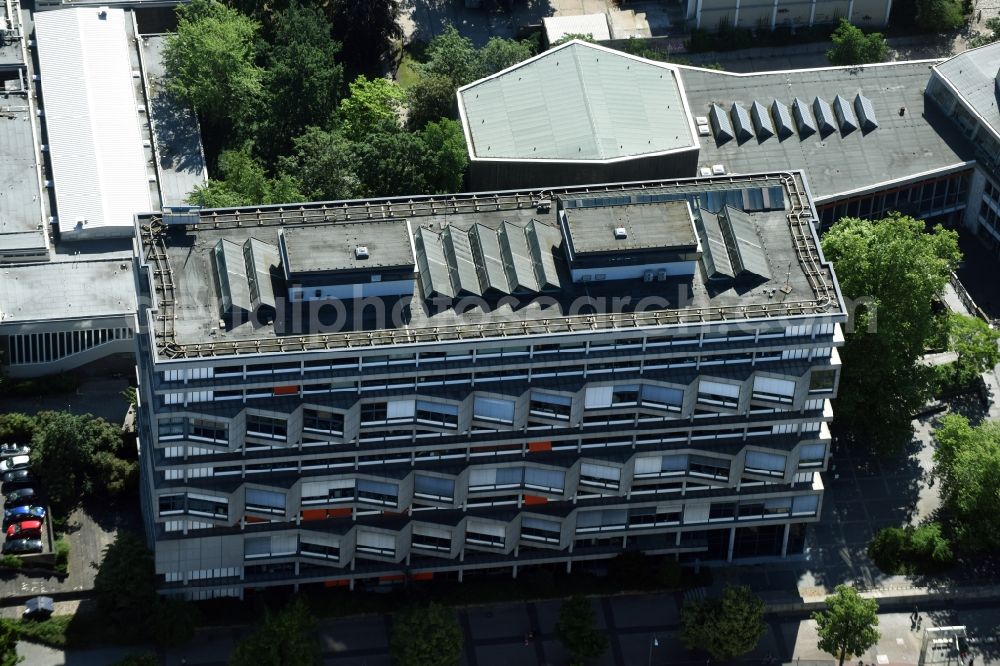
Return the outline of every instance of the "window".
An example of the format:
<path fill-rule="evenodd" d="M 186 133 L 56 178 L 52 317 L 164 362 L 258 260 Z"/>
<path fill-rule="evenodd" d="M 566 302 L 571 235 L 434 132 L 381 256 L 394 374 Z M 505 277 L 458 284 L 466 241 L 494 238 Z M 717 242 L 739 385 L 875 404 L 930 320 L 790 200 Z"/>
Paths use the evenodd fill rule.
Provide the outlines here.
<path fill-rule="evenodd" d="M 340 554 L 340 550 L 339 545 L 332 545 L 318 544 L 302 541 L 299 546 L 299 556 L 308 557 L 333 561 L 339 560 Z"/>
<path fill-rule="evenodd" d="M 746 454 L 745 464 L 744 468 L 747 472 L 783 477 L 786 465 L 786 456 L 778 454 L 768 453 L 756 451 L 748 451 Z"/>
<path fill-rule="evenodd" d="M 386 402 L 364 403 L 360 408 L 360 420 L 362 424 L 373 423 L 382 423 L 386 421 L 388 412 Z"/>
<path fill-rule="evenodd" d="M 585 462 L 581 464 L 579 484 L 617 490 L 620 484 L 621 469 L 617 467 Z"/>
<path fill-rule="evenodd" d="M 805 444 L 800 447 L 799 452 L 799 463 L 800 467 L 817 466 L 822 466 L 826 457 L 826 443 L 815 443 L 813 444 Z"/>
<path fill-rule="evenodd" d="M 499 548 L 504 548 L 505 544 L 506 526 L 502 524 L 488 523 L 471 520 L 467 522 L 465 542 L 469 544 Z"/>
<path fill-rule="evenodd" d="M 728 408 L 737 408 L 739 403 L 740 386 L 701 379 L 699 382 L 698 395 L 698 402 L 703 404 L 716 405 Z"/>
<path fill-rule="evenodd" d="M 455 481 L 452 479 L 428 476 L 417 473 L 414 477 L 414 493 L 416 496 L 434 499 L 449 502 L 453 501 L 454 495 Z"/>
<path fill-rule="evenodd" d="M 347 502 L 353 501 L 355 497 L 355 479 L 338 479 L 329 481 L 315 482 L 306 482 L 302 484 L 301 495 L 302 505 L 314 505 Z"/>
<path fill-rule="evenodd" d="M 729 461 L 705 456 L 691 455 L 689 458 L 689 465 L 688 470 L 691 475 L 711 478 L 717 480 L 727 480 L 729 476 L 730 466 Z"/>
<path fill-rule="evenodd" d="M 582 511 L 577 514 L 576 533 L 622 530 L 626 528 L 628 515 L 628 511 L 624 509 L 607 509 L 603 510 Z"/>
<path fill-rule="evenodd" d="M 679 524 L 681 519 L 681 507 L 636 507 L 629 510 L 628 515 L 628 526 L 631 528 L 644 528 L 673 525 Z"/>
<path fill-rule="evenodd" d="M 548 543 L 558 544 L 560 540 L 560 523 L 556 521 L 542 519 L 530 516 L 523 516 L 521 523 L 521 538 L 527 540 L 538 541 Z"/>
<path fill-rule="evenodd" d="M 474 418 L 487 421 L 493 421 L 505 423 L 513 423 L 514 413 L 514 401 L 510 400 L 480 396 L 476 396 L 474 400 Z"/>
<path fill-rule="evenodd" d="M 673 411 L 680 411 L 684 398 L 684 391 L 680 389 L 650 385 L 643 385 L 641 392 L 641 398 L 643 406 L 663 408 Z"/>
<path fill-rule="evenodd" d="M 245 507 L 247 511 L 251 511 L 259 513 L 268 513 L 282 515 L 285 513 L 286 497 L 285 493 L 251 488 L 247 488 L 246 491 Z"/>
<path fill-rule="evenodd" d="M 171 494 L 169 495 L 161 495 L 158 500 L 159 510 L 159 516 L 172 515 L 184 513 L 185 507 L 185 494 Z"/>
<path fill-rule="evenodd" d="M 325 434 L 342 435 L 344 428 L 344 415 L 339 413 L 330 412 L 306 408 L 303 411 L 303 429 L 306 431 Z"/>
<path fill-rule="evenodd" d="M 524 467 L 504 467 L 502 468 L 474 468 L 470 470 L 469 479 L 469 490 L 473 491 L 512 488 L 520 487 L 524 478 Z"/>
<path fill-rule="evenodd" d="M 637 404 L 639 397 L 639 385 L 630 384 L 628 385 L 619 385 L 614 387 L 611 397 L 612 406 L 633 406 Z"/>
<path fill-rule="evenodd" d="M 569 420 L 571 414 L 572 400 L 571 396 L 563 396 L 531 391 L 529 410 L 532 415 L 548 418 L 564 420 Z"/>
<path fill-rule="evenodd" d="M 274 535 L 258 537 L 247 537 L 244 541 L 244 559 L 252 559 L 270 557 L 282 557 L 293 556 L 299 551 L 297 535 Z"/>
<path fill-rule="evenodd" d="M 688 469 L 689 456 L 685 454 L 672 454 L 664 456 L 640 457 L 636 459 L 634 474 L 635 478 L 649 478 L 663 476 L 683 475 Z"/>
<path fill-rule="evenodd" d="M 278 441 L 287 441 L 287 424 L 285 420 L 266 416 L 248 414 L 246 424 L 247 436 L 270 439 Z"/>
<path fill-rule="evenodd" d="M 779 517 L 787 515 L 790 511 L 791 503 L 791 498 L 773 498 L 764 501 L 764 517 L 768 518 L 773 517 Z"/>
<path fill-rule="evenodd" d="M 411 539 L 411 544 L 413 548 L 443 552 L 451 552 L 452 536 L 451 530 L 434 526 L 414 524 Z"/>
<path fill-rule="evenodd" d="M 229 443 L 228 430 L 228 424 L 201 419 L 191 419 L 189 437 L 193 440 L 225 444 Z"/>
<path fill-rule="evenodd" d="M 228 519 L 228 499 L 191 493 L 187 494 L 187 514 L 204 516 L 224 519 Z"/>
<path fill-rule="evenodd" d="M 456 428 L 458 424 L 458 406 L 422 400 L 416 401 L 416 419 L 419 423 L 423 423 L 448 428 Z"/>
<path fill-rule="evenodd" d="M 184 435 L 185 420 L 182 416 L 178 418 L 167 418 L 159 419 L 157 423 L 157 429 L 158 437 L 161 441 L 166 440 L 173 440 L 182 439 Z"/>
<path fill-rule="evenodd" d="M 386 405 L 386 420 L 390 423 L 405 423 L 413 421 L 415 414 L 415 400 L 391 400 Z"/>
<path fill-rule="evenodd" d="M 554 470 L 526 467 L 524 470 L 524 485 L 526 488 L 537 489 L 560 493 L 563 491 L 565 483 L 565 472 L 561 470 Z"/>
<path fill-rule="evenodd" d="M 709 513 L 709 521 L 718 521 L 733 520 L 735 515 L 736 506 L 735 503 L 729 502 L 712 504 Z"/>
<path fill-rule="evenodd" d="M 379 533 L 359 530 L 357 534 L 356 551 L 359 553 L 371 554 L 386 557 L 395 557 L 395 536 L 392 534 Z"/>
<path fill-rule="evenodd" d="M 815 515 L 818 507 L 819 495 L 806 495 L 792 498 L 792 515 Z"/>
<path fill-rule="evenodd" d="M 813 370 L 810 376 L 809 393 L 824 393 L 833 391 L 836 380 L 836 370 Z"/>
<path fill-rule="evenodd" d="M 754 378 L 753 391 L 752 395 L 754 399 L 787 404 L 792 404 L 796 385 L 794 381 L 757 376 Z"/>
<path fill-rule="evenodd" d="M 395 507 L 398 503 L 398 486 L 395 484 L 364 479 L 357 479 L 357 498 L 361 501 Z"/>

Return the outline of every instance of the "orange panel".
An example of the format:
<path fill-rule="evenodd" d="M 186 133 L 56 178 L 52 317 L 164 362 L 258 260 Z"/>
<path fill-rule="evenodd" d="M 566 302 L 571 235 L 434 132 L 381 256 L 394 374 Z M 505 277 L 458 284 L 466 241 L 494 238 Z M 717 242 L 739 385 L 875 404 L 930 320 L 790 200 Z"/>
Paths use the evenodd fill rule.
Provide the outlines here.
<path fill-rule="evenodd" d="M 305 509 L 301 511 L 302 519 L 307 521 L 314 520 L 320 520 L 326 518 L 328 512 L 324 509 Z"/>
<path fill-rule="evenodd" d="M 416 573 L 411 576 L 412 581 L 416 581 L 433 580 L 434 576 L 434 572 L 427 572 L 423 573 Z"/>
<path fill-rule="evenodd" d="M 550 441 L 540 441 L 536 442 L 529 442 L 528 447 L 529 452 L 543 452 L 552 450 L 552 445 Z"/>
<path fill-rule="evenodd" d="M 548 498 L 543 496 L 529 495 L 525 494 L 524 497 L 524 505 L 539 505 L 548 503 Z"/>
<path fill-rule="evenodd" d="M 401 574 L 397 575 L 387 575 L 379 577 L 379 581 L 384 583 L 387 582 L 401 582 L 405 580 L 405 576 Z"/>
<path fill-rule="evenodd" d="M 349 586 L 349 580 L 345 579 L 335 579 L 323 582 L 325 587 L 334 587 Z"/>
<path fill-rule="evenodd" d="M 330 517 L 350 517 L 352 514 L 352 508 L 337 508 L 335 509 L 328 509 L 326 514 Z"/>
<path fill-rule="evenodd" d="M 244 519 L 246 523 L 263 523 L 270 522 L 268 519 L 255 516 L 245 515 Z"/>
<path fill-rule="evenodd" d="M 295 385 L 293 386 L 277 386 L 273 388 L 273 395 L 297 395 L 299 392 L 299 386 Z"/>

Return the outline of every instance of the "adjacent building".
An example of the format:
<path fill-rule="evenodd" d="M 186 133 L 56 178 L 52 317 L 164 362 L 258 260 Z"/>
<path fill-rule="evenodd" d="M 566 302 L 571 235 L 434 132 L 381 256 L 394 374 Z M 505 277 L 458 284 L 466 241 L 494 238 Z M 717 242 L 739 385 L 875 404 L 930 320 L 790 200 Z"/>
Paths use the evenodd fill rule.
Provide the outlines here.
<path fill-rule="evenodd" d="M 269 586 L 346 585 L 506 572 L 545 563 L 572 567 L 635 550 L 706 562 L 802 553 L 806 526 L 820 515 L 841 343 L 847 312 L 832 269 L 821 254 L 809 190 L 801 172 L 773 172 L 747 176 L 322 204 L 205 212 L 196 220 L 154 215 L 138 218 L 135 272 L 141 300 L 138 337 L 142 506 L 161 592 L 195 598 L 234 595 Z"/>

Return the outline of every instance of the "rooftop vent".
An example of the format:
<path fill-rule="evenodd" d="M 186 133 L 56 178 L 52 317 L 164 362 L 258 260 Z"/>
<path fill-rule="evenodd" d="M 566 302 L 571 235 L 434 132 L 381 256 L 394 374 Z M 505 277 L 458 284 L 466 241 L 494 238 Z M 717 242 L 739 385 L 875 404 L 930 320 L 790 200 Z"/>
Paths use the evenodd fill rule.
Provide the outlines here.
<path fill-rule="evenodd" d="M 616 227 L 614 230 L 614 235 L 616 239 L 621 240 L 627 239 L 628 235 L 626 227 Z"/>
<path fill-rule="evenodd" d="M 355 258 L 358 260 L 367 260 L 370 256 L 368 248 L 365 246 L 356 246 L 355 251 Z"/>
<path fill-rule="evenodd" d="M 107 18 L 108 12 L 108 7 L 106 6 L 102 6 L 98 8 L 98 17 L 103 20 Z"/>

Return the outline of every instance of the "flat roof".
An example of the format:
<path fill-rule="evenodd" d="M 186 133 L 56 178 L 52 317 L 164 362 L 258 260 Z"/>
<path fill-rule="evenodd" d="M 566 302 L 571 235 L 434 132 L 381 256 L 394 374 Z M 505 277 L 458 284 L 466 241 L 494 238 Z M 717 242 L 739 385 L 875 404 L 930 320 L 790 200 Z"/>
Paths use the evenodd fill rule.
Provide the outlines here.
<path fill-rule="evenodd" d="M 179 101 L 167 90 L 164 82 L 165 72 L 162 60 L 162 50 L 166 35 L 145 35 L 138 41 L 146 83 L 146 90 L 148 95 L 151 125 L 162 205 L 166 207 L 184 205 L 194 188 L 205 183 L 208 177 L 197 118 L 191 109 Z"/>
<path fill-rule="evenodd" d="M 535 192 L 482 193 L 210 211 L 203 211 L 197 226 L 163 225 L 156 215 L 138 218 L 140 261 L 149 266 L 155 302 L 149 323 L 160 360 L 434 342 L 658 326 L 810 316 L 841 316 L 846 312 L 829 264 L 822 260 L 805 182 L 798 172 L 774 172 L 749 176 L 588 186 Z M 544 209 L 551 197 L 609 192 L 623 204 L 652 199 L 694 201 L 694 211 L 728 199 L 722 193 L 777 186 L 784 191 L 782 208 L 751 213 L 772 265 L 780 267 L 780 284 L 768 280 L 756 285 L 710 286 L 701 269 L 692 276 L 645 284 L 641 281 L 574 284 L 564 276 L 561 291 L 534 298 L 504 298 L 467 307 L 463 299 L 441 301 L 424 297 L 417 275 L 413 299 L 387 305 L 399 306 L 400 321 L 379 322 L 341 317 L 336 308 L 326 308 L 332 319 L 323 319 L 323 306 L 305 315 L 294 307 L 280 304 L 273 326 L 237 325 L 228 330 L 219 330 L 210 259 L 212 249 L 221 237 L 240 243 L 251 237 L 274 244 L 280 230 L 318 228 L 365 216 L 408 220 L 415 231 L 419 226 L 441 231 L 442 223 L 466 230 L 477 223 L 496 230 L 506 221 L 523 226 L 535 218 L 554 225 L 557 209 Z M 608 303 L 625 295 L 632 300 L 613 302 L 614 312 L 579 310 L 579 299 L 606 296 Z"/>
<path fill-rule="evenodd" d="M 281 231 L 284 254 L 289 264 L 286 268 L 289 274 L 299 274 L 346 271 L 359 271 L 397 267 L 413 267 L 414 259 L 410 236 L 405 220 L 387 220 L 375 222 L 340 222 L 335 225 L 289 226 Z M 357 257 L 356 252 L 357 247 L 367 247 L 368 257 L 363 259 Z"/>
<path fill-rule="evenodd" d="M 575 255 L 616 252 L 632 250 L 664 250 L 694 248 L 698 243 L 689 206 L 686 201 L 670 201 L 659 204 L 637 204 L 572 208 L 564 210 L 571 243 Z M 618 229 L 625 230 L 625 238 L 619 238 L 616 234 Z"/>
<path fill-rule="evenodd" d="M 867 132 L 856 130 L 845 134 L 838 130 L 821 137 L 819 132 L 803 138 L 797 130 L 782 140 L 777 136 L 718 142 L 715 137 L 704 137 L 698 163 L 705 168 L 721 163 L 729 173 L 752 173 L 778 166 L 803 170 L 807 177 L 811 193 L 818 200 L 873 185 L 946 168 L 973 159 L 972 148 L 949 119 L 923 97 L 933 62 L 923 61 L 844 68 L 829 68 L 742 75 L 682 66 L 681 75 L 692 113 L 706 117 L 714 103 L 729 111 L 735 101 L 748 110 L 756 100 L 769 109 L 775 98 L 791 111 L 794 99 L 801 98 L 811 111 L 815 97 L 832 103 L 837 94 L 852 102 L 859 93 L 871 101 L 879 127 Z"/>
<path fill-rule="evenodd" d="M 967 105 L 982 117 L 996 134 L 1000 135 L 1000 112 L 998 108 L 997 77 L 1000 72 L 1000 41 L 982 47 L 966 51 L 934 66 L 940 76 L 947 80 L 965 101 Z"/>
<path fill-rule="evenodd" d="M 687 110 L 676 68 L 575 39 L 458 90 L 459 104 L 471 157 L 482 159 L 546 159 L 576 161 L 608 160 L 695 148 L 699 144 Z"/>
<path fill-rule="evenodd" d="M 50 158 L 52 167 L 59 229 L 64 234 L 98 235 L 117 228 L 122 234 L 132 232 L 134 213 L 150 211 L 153 207 L 138 109 L 142 101 L 135 96 L 125 14 L 121 9 L 88 7 L 45 11 L 34 16 Z"/>
<path fill-rule="evenodd" d="M 547 42 L 551 44 L 569 35 L 588 35 L 597 41 L 610 41 L 612 38 L 607 15 L 602 13 L 543 17 L 542 21 Z"/>
<path fill-rule="evenodd" d="M 0 247 L 9 250 L 16 250 L 47 247 L 43 197 L 37 171 L 37 148 L 32 127 L 33 120 L 26 92 L 10 95 L 4 102 L 4 109 L 0 116 L 0 194 Z M 17 72 L 5 72 L 0 75 L 5 80 L 17 79 Z"/>
<path fill-rule="evenodd" d="M 136 293 L 131 261 L 127 258 L 117 259 L 83 260 L 4 266 L 0 286 L 0 325 L 15 323 L 28 323 L 57 320 L 70 320 L 133 315 L 136 310 Z"/>

